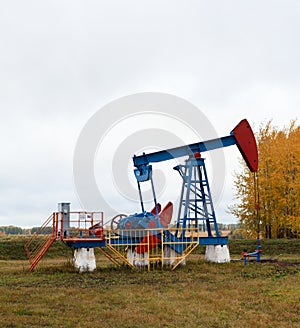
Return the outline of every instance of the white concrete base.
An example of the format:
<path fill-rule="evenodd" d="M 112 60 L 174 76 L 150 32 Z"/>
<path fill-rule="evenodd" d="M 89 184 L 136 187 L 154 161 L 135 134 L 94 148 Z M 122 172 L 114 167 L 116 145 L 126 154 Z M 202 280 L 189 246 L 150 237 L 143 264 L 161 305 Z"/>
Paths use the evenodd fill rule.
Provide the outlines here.
<path fill-rule="evenodd" d="M 132 248 L 128 247 L 127 252 L 127 260 L 133 265 L 138 267 L 147 266 L 149 262 L 148 257 L 148 252 L 141 254 L 136 253 Z M 168 246 L 164 246 L 164 265 L 173 265 L 181 256 L 181 254 L 179 254 L 174 250 Z M 186 265 L 186 261 L 185 259 L 179 264 L 182 265 Z"/>
<path fill-rule="evenodd" d="M 175 262 L 181 255 L 176 252 L 175 250 L 168 246 L 165 246 L 164 249 L 164 264 L 167 265 L 171 265 L 175 264 Z M 182 265 L 186 265 L 186 259 L 185 259 L 179 264 Z"/>
<path fill-rule="evenodd" d="M 205 260 L 211 262 L 219 263 L 223 263 L 230 262 L 230 258 L 229 249 L 227 245 L 207 245 L 206 247 Z"/>
<path fill-rule="evenodd" d="M 74 250 L 74 256 L 73 260 L 75 268 L 79 270 L 80 273 L 89 271 L 90 272 L 94 271 L 96 268 L 96 262 L 93 248 L 79 248 Z"/>
<path fill-rule="evenodd" d="M 142 253 L 144 254 L 139 254 L 134 251 L 130 248 L 128 248 L 127 253 L 127 259 L 129 262 L 130 263 L 135 266 L 147 266 L 148 264 L 148 252 Z"/>

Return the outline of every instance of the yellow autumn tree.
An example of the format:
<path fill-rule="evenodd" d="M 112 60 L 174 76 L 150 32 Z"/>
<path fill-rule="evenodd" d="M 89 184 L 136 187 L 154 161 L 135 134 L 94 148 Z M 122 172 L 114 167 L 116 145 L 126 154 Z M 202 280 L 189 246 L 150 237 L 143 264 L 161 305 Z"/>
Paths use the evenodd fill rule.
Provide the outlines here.
<path fill-rule="evenodd" d="M 300 128 L 296 121 L 292 121 L 287 129 L 279 130 L 271 125 L 271 120 L 265 125 L 260 127 L 259 131 L 256 136 L 257 140 L 259 157 L 259 167 L 257 175 L 257 190 L 255 190 L 255 177 L 244 163 L 241 164 L 241 172 L 236 173 L 234 181 L 235 192 L 235 196 L 238 201 L 235 205 L 230 208 L 230 212 L 236 216 L 244 227 L 250 237 L 256 236 L 259 225 L 259 230 L 262 236 L 266 238 L 287 238 L 300 236 L 300 212 L 299 214 L 300 193 Z M 259 210 L 255 206 L 259 201 Z"/>

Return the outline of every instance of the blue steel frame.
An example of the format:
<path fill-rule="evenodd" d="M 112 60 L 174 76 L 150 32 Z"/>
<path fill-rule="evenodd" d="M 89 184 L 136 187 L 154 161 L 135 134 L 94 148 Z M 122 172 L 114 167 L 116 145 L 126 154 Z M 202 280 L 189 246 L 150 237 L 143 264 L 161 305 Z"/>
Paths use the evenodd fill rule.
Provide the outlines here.
<path fill-rule="evenodd" d="M 135 167 L 140 171 L 139 175 L 143 175 L 143 171 L 144 173 L 144 177 L 148 176 L 145 173 L 148 170 L 144 167 L 151 163 L 160 162 L 168 160 L 185 156 L 193 156 L 194 153 L 198 152 L 203 153 L 203 152 L 238 144 L 233 134 L 231 135 L 202 142 L 192 144 L 173 148 L 166 150 L 155 152 L 148 154 L 143 153 L 142 155 L 133 157 L 133 162 Z"/>
<path fill-rule="evenodd" d="M 211 224 L 213 224 L 217 237 L 220 237 L 214 208 L 206 169 L 205 165 L 204 158 L 199 158 L 191 157 L 186 161 L 185 165 L 179 165 L 173 168 L 181 175 L 183 180 L 181 194 L 177 223 L 177 228 L 184 228 L 190 227 L 193 221 L 193 227 L 200 228 L 200 223 L 202 220 L 205 224 L 208 237 L 212 237 Z"/>
<path fill-rule="evenodd" d="M 73 240 L 67 240 L 63 241 L 67 244 L 67 246 L 74 248 L 74 249 L 79 248 L 91 248 L 100 247 L 104 247 L 106 246 L 106 242 L 105 239 L 101 240 L 96 240 L 92 238 L 91 238 L 84 240 L 80 240 L 80 238 L 77 238 Z"/>
<path fill-rule="evenodd" d="M 200 158 L 194 158 L 194 154 L 238 144 L 232 132 L 229 136 L 169 149 L 148 154 L 143 153 L 142 155 L 133 157 L 133 162 L 135 167 L 134 172 L 137 181 L 141 206 L 142 211 L 145 212 L 140 185 L 140 182 L 151 181 L 153 196 L 155 207 L 157 210 L 157 203 L 152 176 L 152 165 L 149 163 L 156 163 L 184 156 L 190 156 L 184 165 L 179 165 L 173 169 L 179 172 L 183 179 L 181 199 L 177 221 L 177 228 L 181 227 L 185 228 L 189 226 L 193 220 L 198 227 L 200 221 L 205 221 L 208 236 L 202 240 L 200 238 L 200 244 L 204 245 L 223 245 L 228 243 L 228 237 L 221 237 L 219 233 L 214 209 L 206 171 L 204 159 Z M 216 237 L 212 237 L 211 226 L 212 223 L 216 232 Z M 192 210 L 194 216 L 192 217 L 189 215 Z M 176 239 L 179 234 L 178 230 L 175 235 Z M 191 192 L 195 197 L 191 200 Z M 183 217 L 181 217 L 181 212 L 183 208 Z M 192 239 L 187 237 L 187 241 Z M 174 239 L 174 237 L 168 237 Z M 174 249 L 176 248 L 174 243 Z"/>

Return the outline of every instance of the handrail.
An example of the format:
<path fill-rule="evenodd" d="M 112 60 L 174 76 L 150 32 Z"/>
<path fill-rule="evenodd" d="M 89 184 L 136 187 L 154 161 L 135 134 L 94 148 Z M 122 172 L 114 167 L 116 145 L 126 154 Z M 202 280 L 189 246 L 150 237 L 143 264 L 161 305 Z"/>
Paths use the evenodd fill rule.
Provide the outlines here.
<path fill-rule="evenodd" d="M 62 212 L 53 212 L 42 225 L 27 242 L 24 247 L 25 250 L 30 263 L 30 270 L 33 270 L 34 268 L 45 254 L 55 240 L 65 241 L 66 237 L 73 238 L 75 237 L 104 238 L 103 227 L 103 212 L 91 212 L 80 211 L 76 212 L 70 212 L 68 218 L 68 236 L 64 236 L 64 216 Z M 97 215 L 99 220 L 96 221 Z"/>
<path fill-rule="evenodd" d="M 26 243 L 24 247 L 28 257 L 29 257 L 30 260 L 30 253 L 36 252 L 39 247 L 40 249 L 40 243 L 35 244 L 33 249 L 30 252 L 30 247 L 37 239 L 40 235 L 49 236 L 49 234 L 44 234 L 43 231 L 47 228 L 48 228 L 51 221 L 52 221 L 52 231 L 50 236 L 53 237 L 55 236 L 54 231 L 54 218 L 55 216 L 53 212 L 39 229 L 37 232 L 35 232 L 31 239 Z"/>

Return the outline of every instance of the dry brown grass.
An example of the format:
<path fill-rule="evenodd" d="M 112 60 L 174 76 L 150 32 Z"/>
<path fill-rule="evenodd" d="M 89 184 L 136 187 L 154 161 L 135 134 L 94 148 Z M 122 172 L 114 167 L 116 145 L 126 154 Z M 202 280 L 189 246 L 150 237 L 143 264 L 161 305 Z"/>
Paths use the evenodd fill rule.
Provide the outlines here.
<path fill-rule="evenodd" d="M 58 260 L 48 259 L 43 261 L 36 271 L 28 273 L 28 263 L 24 261 L 0 261 L 0 327 L 7 327 L 209 327 L 283 327 L 298 327 L 300 318 L 300 267 L 296 265 L 280 265 L 276 263 L 249 263 L 245 268 L 241 262 L 226 264 L 213 264 L 204 262 L 202 255 L 192 255 L 187 266 L 179 268 L 176 272 L 162 271 L 145 272 L 133 271 L 126 268 L 114 268 L 98 255 L 98 262 L 101 261 L 101 266 L 93 273 L 78 274 L 64 259 Z"/>

